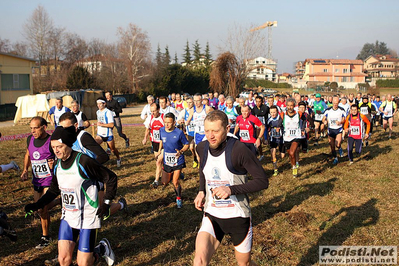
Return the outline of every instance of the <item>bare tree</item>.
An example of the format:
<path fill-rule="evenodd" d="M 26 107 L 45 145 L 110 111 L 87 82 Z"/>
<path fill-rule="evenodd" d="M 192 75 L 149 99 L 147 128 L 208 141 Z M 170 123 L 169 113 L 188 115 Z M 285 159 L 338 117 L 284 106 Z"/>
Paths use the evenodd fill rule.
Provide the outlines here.
<path fill-rule="evenodd" d="M 28 57 L 29 54 L 28 49 L 28 45 L 26 43 L 22 42 L 17 42 L 12 45 L 12 52 L 16 53 L 16 54 L 21 56 Z"/>
<path fill-rule="evenodd" d="M 218 57 L 212 66 L 212 70 L 210 76 L 210 87 L 215 91 L 219 92 L 223 92 L 227 95 L 234 96 L 238 94 L 240 85 L 241 85 L 245 78 L 245 72 L 242 68 L 242 64 L 238 61 L 234 54 L 229 52 L 225 52 Z"/>
<path fill-rule="evenodd" d="M 85 40 L 75 33 L 67 33 L 65 36 L 65 47 L 66 45 L 65 60 L 66 64 L 70 66 L 70 67 L 87 56 L 88 50 L 88 46 Z"/>
<path fill-rule="evenodd" d="M 104 55 L 107 48 L 107 45 L 105 41 L 95 38 L 93 38 L 88 44 L 88 56 L 92 57 L 98 55 Z"/>
<path fill-rule="evenodd" d="M 238 94 L 248 74 L 251 70 L 247 64 L 248 60 L 266 54 L 266 40 L 265 35 L 260 31 L 249 32 L 253 26 L 247 27 L 235 24 L 228 32 L 228 35 L 223 47 L 219 47 L 220 56 L 217 59 L 213 65 L 210 80 L 210 86 L 213 90 L 222 91 L 229 95 L 234 96 Z"/>
<path fill-rule="evenodd" d="M 28 42 L 31 53 L 33 57 L 37 58 L 39 62 L 39 66 L 41 66 L 42 62 L 46 59 L 48 51 L 48 43 L 47 43 L 50 33 L 53 28 L 53 22 L 49 15 L 43 6 L 39 5 L 34 11 L 30 18 L 27 21 L 24 26 L 24 35 Z"/>
<path fill-rule="evenodd" d="M 1 39 L 0 37 L 0 52 L 7 53 L 9 53 L 11 49 L 11 45 L 9 40 L 7 39 Z"/>
<path fill-rule="evenodd" d="M 125 62 L 128 72 L 129 80 L 131 84 L 131 92 L 135 92 L 138 88 L 139 79 L 144 76 L 143 72 L 144 68 L 144 61 L 150 60 L 150 53 L 151 47 L 149 39 L 147 33 L 140 28 L 136 25 L 130 23 L 126 29 L 119 27 L 117 31 L 118 37 L 119 35 L 118 49 L 121 59 Z"/>

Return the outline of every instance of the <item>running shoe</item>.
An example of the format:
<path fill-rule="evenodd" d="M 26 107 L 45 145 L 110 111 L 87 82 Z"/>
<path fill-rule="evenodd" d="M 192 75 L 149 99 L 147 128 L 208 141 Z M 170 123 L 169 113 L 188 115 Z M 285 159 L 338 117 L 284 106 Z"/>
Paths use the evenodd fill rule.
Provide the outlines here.
<path fill-rule="evenodd" d="M 349 165 L 352 165 L 354 162 L 353 161 L 349 161 Z"/>
<path fill-rule="evenodd" d="M 20 171 L 20 167 L 18 165 L 15 161 L 11 161 L 11 164 L 13 164 L 13 169 L 17 171 Z"/>
<path fill-rule="evenodd" d="M 262 161 L 264 159 L 264 155 L 263 155 L 259 157 L 259 161 Z"/>
<path fill-rule="evenodd" d="M 319 144 L 317 140 L 314 144 L 314 146 L 319 146 Z"/>
<path fill-rule="evenodd" d="M 299 162 L 296 162 L 296 163 L 295 167 L 298 168 L 299 168 Z"/>
<path fill-rule="evenodd" d="M 130 142 L 128 137 L 125 141 L 125 147 L 128 148 L 130 147 Z"/>
<path fill-rule="evenodd" d="M 117 166 L 118 168 L 121 167 L 121 159 L 117 159 Z"/>
<path fill-rule="evenodd" d="M 152 186 L 155 190 L 159 185 L 159 182 L 155 180 L 152 184 Z"/>
<path fill-rule="evenodd" d="M 369 144 L 368 140 L 365 140 L 365 146 L 367 147 Z"/>
<path fill-rule="evenodd" d="M 277 176 L 278 174 L 278 170 L 276 169 L 275 168 L 273 176 Z"/>
<path fill-rule="evenodd" d="M 105 260 L 107 264 L 108 265 L 110 266 L 114 264 L 115 259 L 115 255 L 111 248 L 111 246 L 109 242 L 106 238 L 103 238 L 99 243 L 100 246 L 101 244 L 104 248 L 105 250 L 103 255 L 102 253 L 102 256 Z"/>
<path fill-rule="evenodd" d="M 198 166 L 198 162 L 194 161 L 193 162 L 193 168 L 197 168 Z"/>
<path fill-rule="evenodd" d="M 182 208 L 182 200 L 180 199 L 176 199 L 177 208 L 179 209 Z"/>
<path fill-rule="evenodd" d="M 338 157 L 334 158 L 333 162 L 333 166 L 334 165 L 338 164 L 338 158 L 336 158 Z"/>
<path fill-rule="evenodd" d="M 106 153 L 109 155 L 111 155 L 111 149 L 109 148 L 107 148 Z"/>
<path fill-rule="evenodd" d="M 121 198 L 117 201 L 122 204 L 123 204 L 123 208 L 122 210 L 126 212 L 128 211 L 128 205 L 126 199 L 122 197 L 119 197 Z"/>
<path fill-rule="evenodd" d="M 341 148 L 340 147 L 338 151 L 341 158 L 344 157 L 343 153 L 343 149 Z"/>
<path fill-rule="evenodd" d="M 293 177 L 296 178 L 298 173 L 298 168 L 295 167 L 292 169 L 293 173 Z"/>
<path fill-rule="evenodd" d="M 46 247 L 49 246 L 51 239 L 48 237 L 42 236 L 40 240 L 40 243 L 34 248 L 39 249 L 41 249 Z"/>

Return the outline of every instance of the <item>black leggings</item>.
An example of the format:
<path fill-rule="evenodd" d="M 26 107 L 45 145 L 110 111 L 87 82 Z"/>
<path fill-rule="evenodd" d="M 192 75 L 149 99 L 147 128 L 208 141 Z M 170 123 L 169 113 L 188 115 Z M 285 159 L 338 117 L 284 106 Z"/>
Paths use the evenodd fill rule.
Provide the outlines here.
<path fill-rule="evenodd" d="M 347 145 L 348 153 L 348 157 L 350 161 L 353 161 L 353 146 L 355 146 L 355 150 L 359 155 L 361 154 L 362 146 L 362 139 L 353 139 L 352 137 L 348 137 L 348 147 Z"/>

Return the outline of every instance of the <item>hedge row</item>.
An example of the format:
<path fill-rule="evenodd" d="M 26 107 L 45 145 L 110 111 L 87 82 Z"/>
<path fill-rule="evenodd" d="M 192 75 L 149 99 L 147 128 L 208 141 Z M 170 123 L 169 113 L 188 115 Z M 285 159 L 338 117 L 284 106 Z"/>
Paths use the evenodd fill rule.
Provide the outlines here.
<path fill-rule="evenodd" d="M 377 80 L 376 82 L 376 86 L 379 87 L 397 88 L 399 88 L 399 79 L 394 79 L 390 80 Z"/>

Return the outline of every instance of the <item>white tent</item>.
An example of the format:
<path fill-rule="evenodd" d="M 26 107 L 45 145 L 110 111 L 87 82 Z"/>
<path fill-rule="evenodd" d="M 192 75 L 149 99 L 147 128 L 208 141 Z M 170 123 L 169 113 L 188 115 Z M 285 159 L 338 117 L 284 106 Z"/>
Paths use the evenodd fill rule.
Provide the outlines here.
<path fill-rule="evenodd" d="M 14 124 L 15 124 L 19 121 L 24 118 L 30 118 L 36 116 L 41 112 L 48 112 L 50 108 L 46 97 L 46 94 L 38 94 L 34 95 L 30 95 L 22 96 L 18 98 L 15 105 L 17 109 L 14 120 Z"/>

